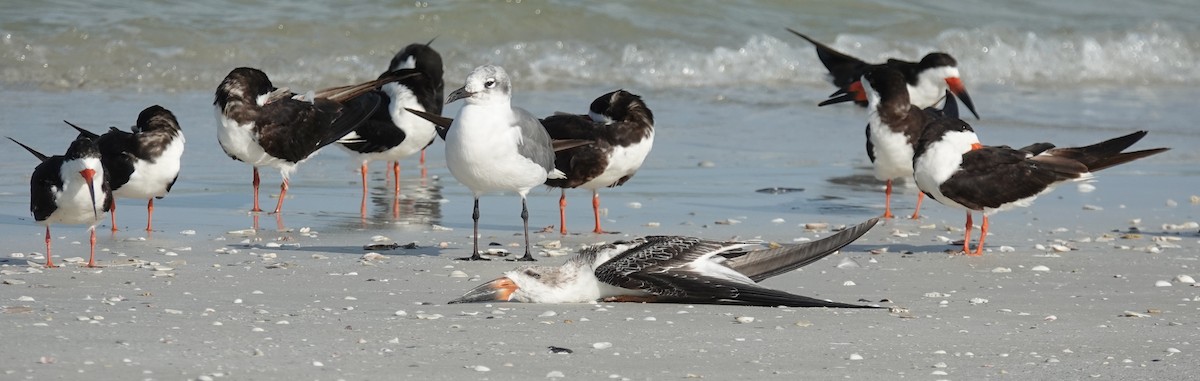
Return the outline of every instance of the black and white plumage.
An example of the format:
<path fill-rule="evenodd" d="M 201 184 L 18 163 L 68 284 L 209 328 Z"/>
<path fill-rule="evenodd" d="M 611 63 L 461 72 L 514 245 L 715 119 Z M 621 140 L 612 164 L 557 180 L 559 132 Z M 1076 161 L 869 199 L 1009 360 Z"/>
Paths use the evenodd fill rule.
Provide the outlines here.
<path fill-rule="evenodd" d="M 590 104 L 588 118 L 568 114 L 551 116 L 543 119 L 542 123 L 552 139 L 586 141 L 590 144 L 555 152 L 555 167 L 565 173 L 566 179 L 547 179 L 546 185 L 563 189 L 560 199 L 560 234 L 567 234 L 565 215 L 566 200 L 565 188 L 581 188 L 591 190 L 595 224 L 593 233 L 605 233 L 601 227 L 598 188 L 621 186 L 632 177 L 641 166 L 649 153 L 654 141 L 653 114 L 640 97 L 622 89 L 599 96 Z"/>
<path fill-rule="evenodd" d="M 85 224 L 89 226 L 90 240 L 89 260 L 86 267 L 97 267 L 94 256 L 96 239 L 95 234 L 95 226 L 110 207 L 113 201 L 104 167 L 101 162 L 100 151 L 93 140 L 83 134 L 73 141 L 64 155 L 58 156 L 47 156 L 9 137 L 9 139 L 27 150 L 41 161 L 35 168 L 30 180 L 31 195 L 30 210 L 36 222 L 45 226 L 46 263 L 44 267 L 56 267 L 52 261 L 50 224 Z"/>
<path fill-rule="evenodd" d="M 943 95 L 947 89 L 959 97 L 975 117 L 979 118 L 969 94 L 961 81 L 957 61 L 948 54 L 940 52 L 929 53 L 918 62 L 890 59 L 882 64 L 869 64 L 859 59 L 837 51 L 828 46 L 792 29 L 787 30 L 813 44 L 817 52 L 818 57 L 829 72 L 832 83 L 840 89 L 831 95 L 831 99 L 821 102 L 821 106 L 849 101 L 853 101 L 862 106 L 867 106 L 867 96 L 864 92 L 860 80 L 867 68 L 875 66 L 885 66 L 898 71 L 903 74 L 911 103 L 922 109 L 936 106 L 944 99 Z"/>
<path fill-rule="evenodd" d="M 451 303 L 508 301 L 534 303 L 582 303 L 600 301 L 615 301 L 766 306 L 869 308 L 873 307 L 826 301 L 762 287 L 758 282 L 800 268 L 836 252 L 869 231 L 879 220 L 872 219 L 817 241 L 762 249 L 750 249 L 761 245 L 756 243 L 717 241 L 677 236 L 654 236 L 590 247 L 560 266 L 523 266 L 505 273 L 502 277 L 474 288 Z"/>
<path fill-rule="evenodd" d="M 218 139 L 224 151 L 233 159 L 253 165 L 254 205 L 252 211 L 261 211 L 258 204 L 259 167 L 268 166 L 278 168 L 283 178 L 280 196 L 273 214 L 280 212 L 288 187 L 288 178 L 297 166 L 325 146 L 338 141 L 355 129 L 377 109 L 381 98 L 374 90 L 379 84 L 371 82 L 351 88 L 344 88 L 320 96 L 296 94 L 284 89 L 275 88 L 265 73 L 258 69 L 243 67 L 232 70 L 218 87 L 214 102 L 218 124 Z"/>
<path fill-rule="evenodd" d="M 969 124 L 958 119 L 949 117 L 931 120 L 925 127 L 915 148 L 914 175 L 918 188 L 933 199 L 945 205 L 964 210 L 967 214 L 963 252 L 970 255 L 982 255 L 989 226 L 988 215 L 1016 207 L 1028 207 L 1037 196 L 1049 192 L 1062 183 L 1092 180 L 1093 172 L 1166 151 L 1167 147 L 1130 152 L 1123 152 L 1146 135 L 1147 131 L 1141 131 L 1088 146 L 1072 148 L 1057 148 L 1051 143 L 1038 143 L 1019 149 L 1013 149 L 1007 146 L 983 146 Z M 969 246 L 972 227 L 972 212 L 981 212 L 983 216 L 980 238 L 975 251 L 971 253 Z"/>
<path fill-rule="evenodd" d="M 179 175 L 185 140 L 182 130 L 174 114 L 159 105 L 153 105 L 141 111 L 131 132 L 122 131 L 114 127 L 102 135 L 97 135 L 69 122 L 65 122 L 83 134 L 96 141 L 101 155 L 101 161 L 106 170 L 114 197 L 141 199 L 148 200 L 146 231 L 152 231 L 152 221 L 155 197 L 161 199 L 171 190 Z M 118 230 L 115 218 L 116 201 L 109 210 L 111 215 L 112 231 Z"/>
<path fill-rule="evenodd" d="M 442 112 L 444 96 L 443 65 L 441 55 L 427 44 L 409 44 L 391 59 L 388 71 L 381 74 L 377 81 L 383 82 L 380 87 L 383 97 L 379 109 L 351 133 L 345 136 L 339 144 L 351 154 L 353 160 L 360 165 L 363 187 L 363 196 L 360 208 L 362 216 L 366 215 L 367 182 L 368 164 L 372 161 L 388 161 L 393 176 L 395 196 L 399 195 L 400 185 L 399 180 L 400 166 L 398 161 L 421 152 L 434 141 L 437 134 L 433 123 L 405 111 L 405 107 L 438 115 Z"/>
<path fill-rule="evenodd" d="M 913 173 L 913 158 L 914 146 L 921 135 L 923 129 L 930 120 L 938 117 L 936 113 L 919 108 L 910 102 L 903 76 L 899 71 L 883 66 L 874 66 L 866 69 L 861 81 L 868 100 L 868 124 L 866 130 L 866 151 L 873 165 L 873 171 L 876 178 L 886 182 L 884 219 L 893 217 L 890 204 L 893 187 L 893 180 L 900 178 L 911 178 Z M 923 195 L 918 192 L 918 200 L 912 218 L 918 218 Z M 947 102 L 945 107 L 956 110 L 953 103 Z"/>
<path fill-rule="evenodd" d="M 446 133 L 446 163 L 452 175 L 472 192 L 474 198 L 473 221 L 473 250 L 469 260 L 481 260 L 478 247 L 479 198 L 486 193 L 508 191 L 517 193 L 522 199 L 522 217 L 525 234 L 525 252 L 521 260 L 534 261 L 529 251 L 527 194 L 530 189 L 543 183 L 549 178 L 563 177 L 563 173 L 554 168 L 554 150 L 549 136 L 537 118 L 525 110 L 511 105 L 511 79 L 502 67 L 491 65 L 476 67 L 467 77 L 464 86 L 454 91 L 448 96 L 447 103 L 462 99 L 466 102 Z"/>

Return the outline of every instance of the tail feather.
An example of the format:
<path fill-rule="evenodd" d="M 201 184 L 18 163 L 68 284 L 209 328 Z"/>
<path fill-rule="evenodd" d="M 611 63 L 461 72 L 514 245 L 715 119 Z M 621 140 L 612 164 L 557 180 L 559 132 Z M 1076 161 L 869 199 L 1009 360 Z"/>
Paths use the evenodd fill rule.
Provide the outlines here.
<path fill-rule="evenodd" d="M 1162 152 L 1169 148 L 1160 148 L 1126 153 L 1122 152 L 1143 138 L 1148 132 L 1143 130 L 1084 147 L 1060 148 L 1047 151 L 1050 155 L 1076 160 L 1086 166 L 1090 172 L 1093 172 Z"/>
<path fill-rule="evenodd" d="M 1156 148 L 1146 150 L 1122 153 L 1087 164 L 1090 171 L 1093 172 L 1111 167 L 1156 154 L 1169 150 L 1169 148 Z"/>
<path fill-rule="evenodd" d="M 828 237 L 812 242 L 795 245 L 788 245 L 778 248 L 754 251 L 725 261 L 725 265 L 745 275 L 756 282 L 800 268 L 828 256 L 854 241 L 866 233 L 878 222 L 878 218 L 873 218 L 856 226 L 848 228 Z"/>
<path fill-rule="evenodd" d="M 444 141 L 449 129 L 453 122 L 453 118 L 450 118 L 435 114 L 409 108 L 404 108 L 409 112 L 422 118 L 434 124 L 437 133 Z"/>

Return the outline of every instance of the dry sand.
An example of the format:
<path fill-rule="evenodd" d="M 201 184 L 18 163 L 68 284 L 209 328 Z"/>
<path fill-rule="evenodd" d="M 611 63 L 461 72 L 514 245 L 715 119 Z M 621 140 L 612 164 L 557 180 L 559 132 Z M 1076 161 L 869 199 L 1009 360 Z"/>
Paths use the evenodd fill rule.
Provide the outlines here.
<path fill-rule="evenodd" d="M 446 173 L 438 144 L 430 152 L 429 177 L 420 182 L 412 160 L 405 162 L 403 217 L 388 218 L 386 201 L 378 201 L 366 226 L 357 219 L 357 182 L 342 154 L 323 154 L 300 168 L 285 206 L 286 232 L 275 231 L 274 217 L 263 215 L 261 231 L 248 232 L 249 167 L 225 159 L 216 148 L 207 94 L 154 98 L 178 113 L 190 140 L 180 187 L 156 205 L 156 231 L 150 238 L 136 229 L 145 221 L 141 203 L 122 199 L 117 235 L 100 226 L 100 270 L 69 263 L 58 269 L 40 269 L 41 228 L 29 221 L 24 182 L 34 161 L 15 149 L 0 168 L 5 178 L 22 180 L 3 187 L 5 253 L 0 253 L 0 379 L 493 379 L 940 379 L 1182 379 L 1195 371 L 1200 341 L 1200 289 L 1174 279 L 1181 274 L 1200 279 L 1197 227 L 1169 227 L 1197 220 L 1198 205 L 1188 199 L 1199 183 L 1187 157 L 1177 151 L 1103 172 L 1093 193 L 1065 186 L 1029 208 L 995 216 L 986 256 L 971 258 L 944 254 L 961 235 L 962 214 L 928 202 L 924 220 L 896 220 L 881 224 L 843 252 L 763 284 L 799 294 L 845 302 L 873 303 L 893 310 L 847 310 L 641 304 L 534 305 L 513 303 L 446 305 L 446 301 L 516 265 L 510 262 L 456 263 L 470 245 L 470 196 Z M 881 193 L 862 168 L 861 129 L 833 130 L 822 125 L 862 125 L 857 109 L 812 112 L 814 127 L 796 132 L 814 141 L 768 139 L 782 129 L 729 131 L 734 119 L 751 124 L 787 120 L 787 112 L 723 104 L 733 115 L 688 109 L 685 100 L 651 102 L 663 120 L 651 163 L 625 187 L 603 191 L 607 228 L 626 234 L 610 235 L 540 233 L 533 241 L 560 241 L 564 248 L 643 234 L 677 234 L 790 242 L 827 236 L 828 231 L 805 231 L 804 223 L 855 224 L 880 212 Z M 510 195 L 484 198 L 483 239 L 519 253 L 518 199 Z M 86 233 L 81 227 L 54 227 L 55 251 L 61 260 L 86 256 Z M 536 191 L 529 202 L 536 227 L 556 223 L 557 191 Z M 50 130 L 63 117 L 37 108 L 40 103 L 77 100 L 89 94 L 45 95 L 22 120 Z M 590 229 L 590 206 L 585 192 L 571 192 L 572 231 Z M 108 108 L 133 111 L 109 117 L 115 125 L 146 105 L 148 96 L 108 101 Z M 1117 134 L 1059 130 L 1048 139 L 1087 144 Z M 997 132 L 998 140 L 1015 145 L 1033 141 L 1030 129 Z M 365 251 L 364 244 L 415 242 L 419 248 Z M 802 192 L 766 195 L 753 190 L 775 186 L 805 188 Z M 914 194 L 911 188 L 896 201 L 900 215 L 909 212 Z M 1152 132 L 1142 149 L 1174 142 Z M 851 149 L 821 143 L 828 136 Z M 81 113 L 113 114 L 102 106 Z M 574 353 L 556 355 L 549 347 L 567 348 Z M 558 263 L 566 257 L 540 257 L 545 263 Z M 1197 143 L 1187 135 L 1176 148 Z"/>

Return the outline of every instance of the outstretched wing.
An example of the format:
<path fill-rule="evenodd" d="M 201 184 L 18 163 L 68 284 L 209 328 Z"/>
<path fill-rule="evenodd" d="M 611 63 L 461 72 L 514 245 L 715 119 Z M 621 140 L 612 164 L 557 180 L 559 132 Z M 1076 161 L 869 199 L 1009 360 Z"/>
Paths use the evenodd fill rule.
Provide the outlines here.
<path fill-rule="evenodd" d="M 712 241 L 689 237 L 665 236 L 651 236 L 640 240 L 639 244 L 597 267 L 594 274 L 603 282 L 622 288 L 640 290 L 653 296 L 655 302 L 767 306 L 830 307 L 858 308 L 863 306 L 829 302 L 762 287 L 746 276 L 713 260 L 714 256 L 754 245 L 749 243 Z"/>

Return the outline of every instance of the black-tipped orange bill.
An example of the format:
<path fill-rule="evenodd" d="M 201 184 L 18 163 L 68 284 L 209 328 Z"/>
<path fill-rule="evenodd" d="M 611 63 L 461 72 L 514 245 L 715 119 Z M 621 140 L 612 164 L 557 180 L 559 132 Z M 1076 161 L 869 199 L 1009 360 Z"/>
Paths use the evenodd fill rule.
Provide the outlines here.
<path fill-rule="evenodd" d="M 519 287 L 509 278 L 505 277 L 501 277 L 472 289 L 462 296 L 449 302 L 449 304 L 464 303 L 492 302 L 499 301 L 509 301 L 512 295 Z"/>
<path fill-rule="evenodd" d="M 951 92 L 955 94 L 972 113 L 977 119 L 981 119 L 976 111 L 972 101 L 960 78 L 954 77 L 946 78 L 945 80 Z"/>
<path fill-rule="evenodd" d="M 858 102 L 867 102 L 865 91 L 860 81 L 854 81 L 848 88 L 839 90 L 830 95 L 831 98 L 819 103 L 818 106 L 823 106 L 851 101 Z"/>
<path fill-rule="evenodd" d="M 93 180 L 95 175 L 95 170 L 88 168 L 80 171 L 81 176 L 85 179 L 87 187 L 89 191 L 90 199 L 92 203 L 92 209 L 95 217 L 99 220 L 98 212 L 96 211 L 95 198 L 95 193 L 93 184 Z"/>

